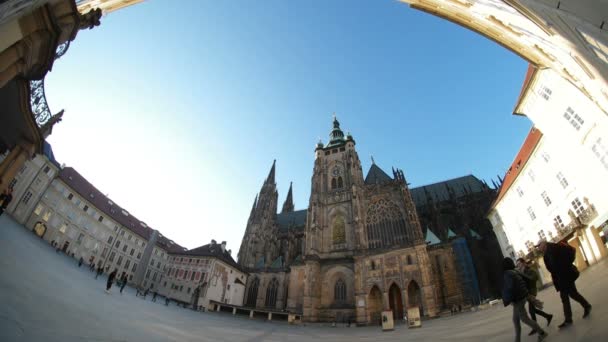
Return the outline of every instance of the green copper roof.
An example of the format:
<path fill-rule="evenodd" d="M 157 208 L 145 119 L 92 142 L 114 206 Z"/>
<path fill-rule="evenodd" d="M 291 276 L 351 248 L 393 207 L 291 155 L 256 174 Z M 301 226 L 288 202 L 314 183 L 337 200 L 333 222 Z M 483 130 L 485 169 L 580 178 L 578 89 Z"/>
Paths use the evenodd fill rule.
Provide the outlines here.
<path fill-rule="evenodd" d="M 255 267 L 256 268 L 261 268 L 265 267 L 265 257 L 263 256 L 256 262 Z"/>
<path fill-rule="evenodd" d="M 448 228 L 448 238 L 456 237 L 457 236 L 452 230 Z"/>
<path fill-rule="evenodd" d="M 283 260 L 282 256 L 280 256 L 274 260 L 270 267 L 271 269 L 275 269 L 282 268 L 283 266 Z"/>
<path fill-rule="evenodd" d="M 469 231 L 472 237 L 478 240 L 481 240 L 482 238 L 475 230 L 471 229 L 469 229 Z"/>
<path fill-rule="evenodd" d="M 425 239 L 425 242 L 429 245 L 433 245 L 440 244 L 441 242 L 437 236 L 427 227 L 427 231 Z"/>

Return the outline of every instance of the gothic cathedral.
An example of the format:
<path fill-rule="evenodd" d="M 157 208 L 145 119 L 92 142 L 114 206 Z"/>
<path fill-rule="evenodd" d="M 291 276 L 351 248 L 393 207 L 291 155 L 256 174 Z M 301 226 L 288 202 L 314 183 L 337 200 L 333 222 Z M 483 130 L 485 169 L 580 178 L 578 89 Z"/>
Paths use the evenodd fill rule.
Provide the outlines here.
<path fill-rule="evenodd" d="M 378 323 L 382 310 L 392 310 L 395 319 L 402 319 L 408 307 L 419 306 L 422 315 L 433 318 L 443 308 L 463 303 L 462 289 L 457 278 L 458 268 L 451 245 L 431 247 L 423 233 L 407 182 L 401 169 L 393 170 L 392 178 L 374 163 L 364 178 L 354 139 L 350 134 L 344 135 L 338 120 L 334 118 L 329 143 L 319 142 L 316 147 L 310 198 L 307 210 L 294 210 L 291 185 L 281 212 L 277 214 L 278 196 L 275 181 L 275 163 L 254 202 L 238 256 L 238 261 L 250 274 L 246 287 L 244 306 L 299 312 L 305 321 L 355 321 L 361 324 Z"/>

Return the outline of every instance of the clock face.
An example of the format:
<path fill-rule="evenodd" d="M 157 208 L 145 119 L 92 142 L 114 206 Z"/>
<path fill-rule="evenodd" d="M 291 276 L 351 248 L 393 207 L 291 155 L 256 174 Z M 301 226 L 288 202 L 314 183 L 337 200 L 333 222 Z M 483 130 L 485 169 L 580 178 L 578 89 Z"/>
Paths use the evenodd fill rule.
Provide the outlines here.
<path fill-rule="evenodd" d="M 339 166 L 338 168 L 337 166 L 333 168 L 332 173 L 335 177 L 336 176 L 340 175 L 340 171 Z"/>

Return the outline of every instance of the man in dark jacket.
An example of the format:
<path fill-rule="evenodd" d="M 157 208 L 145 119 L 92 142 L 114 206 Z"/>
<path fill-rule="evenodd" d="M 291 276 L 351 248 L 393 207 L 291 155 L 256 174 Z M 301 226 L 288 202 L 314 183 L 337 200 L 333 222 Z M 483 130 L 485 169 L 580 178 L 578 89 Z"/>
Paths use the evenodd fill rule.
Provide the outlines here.
<path fill-rule="evenodd" d="M 502 297 L 504 306 L 508 306 L 510 303 L 513 307 L 513 322 L 515 329 L 515 342 L 520 342 L 521 336 L 521 328 L 520 321 L 527 325 L 538 332 L 538 342 L 542 341 L 546 338 L 547 334 L 537 323 L 529 318 L 525 309 L 525 304 L 527 300 L 528 294 L 526 283 L 522 276 L 515 269 L 515 264 L 513 260 L 509 258 L 503 258 L 503 284 Z"/>
<path fill-rule="evenodd" d="M 564 243 L 551 243 L 544 241 L 539 244 L 538 248 L 544 255 L 544 260 L 547 270 L 551 273 L 554 286 L 556 291 L 560 292 L 560 296 L 563 306 L 565 321 L 557 327 L 562 328 L 572 325 L 572 312 L 569 297 L 573 299 L 583 306 L 584 310 L 583 318 L 589 317 L 592 307 L 582 295 L 577 291 L 575 282 L 579 275 L 577 268 L 573 264 L 576 254 L 576 250 L 572 247 Z"/>
<path fill-rule="evenodd" d="M 110 273 L 108 277 L 106 291 L 109 295 L 109 291 L 117 275 L 118 270 L 116 269 Z"/>
<path fill-rule="evenodd" d="M 4 211 L 10 203 L 11 202 L 13 198 L 12 194 L 13 190 L 12 188 L 8 188 L 4 193 L 0 194 L 0 216 L 2 215 Z"/>
<path fill-rule="evenodd" d="M 530 266 L 527 261 L 520 257 L 517 261 L 517 270 L 524 275 L 524 279 L 527 283 L 527 287 L 529 295 L 528 298 L 528 307 L 531 319 L 536 321 L 536 313 L 543 317 L 547 320 L 547 325 L 549 325 L 554 315 L 546 313 L 540 309 L 535 307 L 534 300 L 538 293 L 537 282 L 540 277 L 537 270 L 531 267 Z M 528 335 L 532 335 L 537 332 L 533 329 Z"/>

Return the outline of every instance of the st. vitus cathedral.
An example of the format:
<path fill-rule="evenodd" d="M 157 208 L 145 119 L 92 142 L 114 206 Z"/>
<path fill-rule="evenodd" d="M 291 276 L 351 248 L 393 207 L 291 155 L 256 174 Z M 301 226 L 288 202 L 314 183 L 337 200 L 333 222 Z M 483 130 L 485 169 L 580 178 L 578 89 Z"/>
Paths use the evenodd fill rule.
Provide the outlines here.
<path fill-rule="evenodd" d="M 374 323 L 379 322 L 381 311 L 391 309 L 395 318 L 402 319 L 408 307 L 419 306 L 422 315 L 434 317 L 442 310 L 474 303 L 479 300 L 479 290 L 472 261 L 463 238 L 458 238 L 448 226 L 449 234 L 441 241 L 427 226 L 425 235 L 421 226 L 414 201 L 403 172 L 399 169 L 393 170 L 393 178 L 388 175 L 374 163 L 364 178 L 354 139 L 350 134 L 345 135 L 335 117 L 327 145 L 320 142 L 316 146 L 310 198 L 307 209 L 294 210 L 291 185 L 281 212 L 277 214 L 278 196 L 275 181 L 275 162 L 254 203 L 238 255 L 238 261 L 250 274 L 246 285 L 244 306 L 300 312 L 304 321 L 355 321 L 359 323 Z"/>

